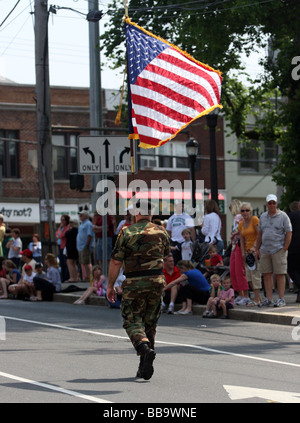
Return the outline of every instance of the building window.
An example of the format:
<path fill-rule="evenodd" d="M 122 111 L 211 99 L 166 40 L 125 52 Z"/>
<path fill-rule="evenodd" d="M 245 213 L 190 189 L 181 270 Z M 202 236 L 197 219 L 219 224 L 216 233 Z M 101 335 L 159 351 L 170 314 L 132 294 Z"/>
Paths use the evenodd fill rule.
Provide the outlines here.
<path fill-rule="evenodd" d="M 12 139 L 18 139 L 18 131 L 10 130 L 0 130 L 0 165 L 2 166 L 2 176 L 5 178 L 19 178 L 19 162 L 18 145 L 17 141 L 3 140 L 1 138 Z"/>
<path fill-rule="evenodd" d="M 53 134 L 52 137 L 53 150 L 54 172 L 54 179 L 58 180 L 61 179 L 69 179 L 69 174 L 77 171 L 77 134 Z"/>
<path fill-rule="evenodd" d="M 138 148 L 139 165 L 140 169 L 173 170 L 182 170 L 186 171 L 189 167 L 188 159 L 186 149 L 186 143 L 178 142 L 172 142 L 170 141 L 160 147 L 153 149 L 142 149 Z"/>
<path fill-rule="evenodd" d="M 239 145 L 239 167 L 240 173 L 263 174 L 268 173 L 272 168 L 276 161 L 277 157 L 277 147 L 274 141 L 260 142 L 256 140 L 252 140 L 250 145 Z"/>

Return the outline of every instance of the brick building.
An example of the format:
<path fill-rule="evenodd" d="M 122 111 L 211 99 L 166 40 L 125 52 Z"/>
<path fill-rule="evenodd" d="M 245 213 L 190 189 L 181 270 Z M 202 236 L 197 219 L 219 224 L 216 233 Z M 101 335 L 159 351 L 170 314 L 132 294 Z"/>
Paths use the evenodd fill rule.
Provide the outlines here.
<path fill-rule="evenodd" d="M 2 179 L 0 197 L 0 213 L 4 214 L 6 222 L 10 227 L 19 227 L 26 244 L 32 234 L 39 231 L 40 220 L 39 215 L 39 199 L 37 177 L 36 119 L 35 86 L 17 84 L 0 78 L 0 166 L 2 166 Z M 53 154 L 52 161 L 54 176 L 55 222 L 59 223 L 61 214 L 66 213 L 77 218 L 78 206 L 91 203 L 91 193 L 70 189 L 69 173 L 77 172 L 78 135 L 89 135 L 90 120 L 89 111 L 89 90 L 85 88 L 61 87 L 51 87 L 51 115 Z M 197 120 L 172 141 L 157 149 L 144 150 L 138 148 L 137 162 L 138 171 L 134 178 L 142 180 L 151 188 L 151 180 L 172 180 L 177 179 L 183 183 L 190 178 L 188 161 L 185 144 L 191 136 L 199 142 L 199 152 L 196 164 L 196 180 L 204 180 L 204 188 L 210 190 L 210 163 L 209 136 L 205 117 Z M 108 129 L 103 133 L 110 135 L 120 135 L 119 129 L 115 127 L 114 121 L 119 100 L 119 93 L 113 90 L 103 90 L 103 126 Z M 216 132 L 217 157 L 224 158 L 223 120 L 218 118 L 218 129 Z M 225 197 L 224 174 L 224 160 L 218 160 L 218 186 L 221 200 Z M 91 189 L 93 179 L 88 175 L 84 175 L 85 190 Z M 128 183 L 133 178 L 128 175 Z M 114 178 L 118 187 L 118 177 Z"/>

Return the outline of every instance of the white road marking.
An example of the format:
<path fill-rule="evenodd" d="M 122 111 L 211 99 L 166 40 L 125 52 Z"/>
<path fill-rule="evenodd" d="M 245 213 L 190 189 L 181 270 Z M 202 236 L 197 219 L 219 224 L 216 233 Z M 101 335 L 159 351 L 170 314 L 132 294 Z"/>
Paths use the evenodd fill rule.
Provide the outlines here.
<path fill-rule="evenodd" d="M 282 403 L 300 403 L 300 393 L 281 391 L 262 389 L 247 387 L 238 386 L 224 385 L 224 387 L 228 394 L 231 400 L 235 400 L 252 398 L 256 397 L 257 398 L 262 398 L 271 401 Z"/>
<path fill-rule="evenodd" d="M 156 345 L 158 343 L 162 344 L 178 346 L 187 347 L 215 353 L 227 355 L 254 360 L 268 362 L 270 363 L 296 367 L 300 368 L 300 364 L 286 362 L 275 360 L 264 358 L 247 355 L 224 351 L 225 350 L 218 350 L 206 347 L 199 346 L 191 344 L 187 344 L 173 343 L 161 341 L 155 341 Z"/>
<path fill-rule="evenodd" d="M 0 317 L 4 317 L 6 319 L 21 321 L 27 323 L 35 324 L 48 327 L 52 327 L 65 330 L 76 331 L 97 335 L 120 339 L 128 339 L 128 337 L 124 336 L 110 335 L 112 334 L 102 333 L 100 332 L 83 329 L 66 326 L 42 322 L 35 321 L 26 319 L 12 317 L 4 316 L 0 316 Z"/>
<path fill-rule="evenodd" d="M 170 342 L 156 340 L 155 343 L 160 344 L 174 346 L 178 346 L 191 348 L 209 352 L 227 355 L 254 360 L 277 364 L 294 367 L 300 368 L 300 364 L 286 362 L 248 355 L 219 350 L 192 344 L 186 344 Z M 114 335 L 95 331 L 54 324 L 24 319 L 12 317 L 2 316 L 6 319 L 21 321 L 28 323 L 57 328 L 65 330 L 77 331 L 91 334 L 99 336 L 111 337 L 112 338 L 128 340 L 127 336 Z"/>
<path fill-rule="evenodd" d="M 0 371 L 0 376 L 7 378 L 34 385 L 39 386 L 51 390 L 57 391 L 61 393 L 73 396 L 97 403 L 112 403 L 109 401 L 99 398 L 82 394 L 74 391 L 65 389 L 52 385 L 39 382 L 33 380 L 27 379 L 6 373 Z M 43 326 L 51 327 L 68 330 L 78 331 L 92 334 L 97 335 L 110 336 L 108 337 L 128 339 L 127 337 L 120 337 L 116 336 L 83 329 L 73 328 L 65 326 L 48 323 L 40 322 L 24 319 L 15 318 L 6 316 L 0 316 L 8 319 L 17 321 L 21 321 L 27 323 L 35 324 Z"/>
<path fill-rule="evenodd" d="M 262 390 L 254 388 L 250 388 L 236 387 L 228 385 L 224 385 L 231 399 L 237 399 L 259 397 L 280 402 L 300 402 L 299 396 L 300 394 L 294 393 L 287 393 L 279 391 Z M 156 344 L 175 346 L 179 346 L 187 348 L 191 348 L 214 353 L 228 355 L 245 359 L 249 359 L 282 365 L 300 368 L 300 364 L 286 362 L 236 353 L 213 349 L 196 345 L 161 341 L 156 341 Z M 111 403 L 111 402 L 103 399 L 78 393 L 74 391 L 65 389 L 52 385 L 39 382 L 2 372 L 0 372 L 0 376 L 42 387 L 51 390 L 70 395 L 90 401 L 100 403 Z M 75 331 L 85 333 L 119 339 L 129 340 L 127 336 L 114 335 L 95 331 L 48 323 L 6 316 L 0 316 L 6 319 L 12 320 L 65 330 Z M 279 397 L 282 399 L 279 401 Z"/>
<path fill-rule="evenodd" d="M 106 400 L 87 395 L 82 394 L 74 391 L 65 389 L 60 387 L 44 383 L 39 382 L 21 377 L 2 372 L 0 372 L 0 376 L 6 378 L 25 383 L 41 387 L 46 389 L 73 396 L 90 401 L 98 403 L 110 403 L 112 402 Z"/>

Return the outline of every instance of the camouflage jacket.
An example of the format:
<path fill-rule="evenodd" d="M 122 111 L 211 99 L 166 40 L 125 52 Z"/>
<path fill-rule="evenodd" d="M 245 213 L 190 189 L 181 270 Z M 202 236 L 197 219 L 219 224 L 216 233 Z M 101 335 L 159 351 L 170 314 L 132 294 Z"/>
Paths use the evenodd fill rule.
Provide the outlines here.
<path fill-rule="evenodd" d="M 125 275 L 131 272 L 139 272 L 163 269 L 163 259 L 169 254 L 170 238 L 164 227 L 155 224 L 145 219 L 143 219 L 138 222 L 128 227 L 121 229 L 112 252 L 111 258 L 123 262 L 125 266 L 124 273 Z"/>

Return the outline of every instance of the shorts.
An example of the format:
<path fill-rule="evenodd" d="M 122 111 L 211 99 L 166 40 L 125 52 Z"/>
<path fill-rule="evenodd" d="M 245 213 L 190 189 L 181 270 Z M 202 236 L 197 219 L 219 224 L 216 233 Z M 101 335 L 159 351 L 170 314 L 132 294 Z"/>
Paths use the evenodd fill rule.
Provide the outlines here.
<path fill-rule="evenodd" d="M 78 251 L 79 259 L 79 264 L 88 265 L 86 264 L 91 264 L 91 253 L 89 247 L 85 247 L 82 251 Z"/>
<path fill-rule="evenodd" d="M 260 269 L 262 274 L 273 273 L 277 275 L 282 274 L 286 274 L 287 272 L 287 259 L 288 253 L 286 250 L 285 252 L 283 248 L 277 252 L 273 254 L 265 254 L 261 253 L 260 258 Z"/>
<path fill-rule="evenodd" d="M 234 307 L 231 302 L 226 301 L 225 303 L 227 311 L 228 310 L 234 308 Z M 216 308 L 219 309 L 221 309 L 220 302 L 220 300 L 218 300 L 216 304 Z"/>
<path fill-rule="evenodd" d="M 245 270 L 246 278 L 249 283 L 250 281 L 252 285 L 252 289 L 261 289 L 262 285 L 261 278 L 261 274 L 260 265 L 257 261 L 256 263 L 257 267 L 256 269 L 251 271 L 248 267 L 249 266 L 245 265 Z"/>

